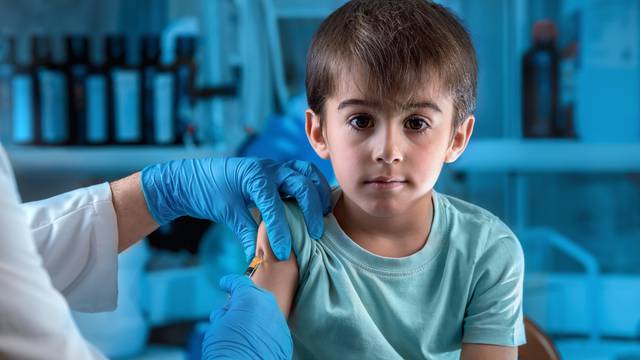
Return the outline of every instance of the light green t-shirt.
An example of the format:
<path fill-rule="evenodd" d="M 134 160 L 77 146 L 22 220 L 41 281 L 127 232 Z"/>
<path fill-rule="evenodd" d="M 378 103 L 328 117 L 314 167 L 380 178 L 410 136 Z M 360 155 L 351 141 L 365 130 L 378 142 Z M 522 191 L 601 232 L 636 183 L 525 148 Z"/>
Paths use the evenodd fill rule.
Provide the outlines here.
<path fill-rule="evenodd" d="M 294 341 L 294 359 L 307 359 L 459 359 L 462 342 L 517 346 L 525 342 L 522 314 L 522 286 L 524 271 L 524 259 L 520 244 L 508 227 L 488 211 L 450 196 L 439 194 L 433 191 L 434 213 L 433 223 L 426 245 L 416 253 L 404 258 L 389 258 L 376 255 L 360 247 L 343 232 L 332 213 L 325 217 L 325 235 L 317 242 L 308 236 L 302 214 L 295 203 L 288 203 L 286 208 L 299 268 L 299 282 L 289 322 Z M 332 195 L 334 205 L 342 192 L 336 188 Z"/>

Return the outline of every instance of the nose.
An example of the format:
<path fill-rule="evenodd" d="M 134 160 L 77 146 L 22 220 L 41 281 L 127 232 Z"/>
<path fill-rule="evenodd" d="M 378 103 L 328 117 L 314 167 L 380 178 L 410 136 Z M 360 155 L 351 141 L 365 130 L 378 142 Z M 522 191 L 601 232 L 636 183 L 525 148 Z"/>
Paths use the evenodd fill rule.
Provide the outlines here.
<path fill-rule="evenodd" d="M 389 164 L 400 163 L 403 159 L 403 154 L 400 148 L 400 140 L 392 127 L 389 127 L 380 133 L 380 137 L 376 141 L 376 149 L 374 152 L 375 161 L 379 163 Z"/>

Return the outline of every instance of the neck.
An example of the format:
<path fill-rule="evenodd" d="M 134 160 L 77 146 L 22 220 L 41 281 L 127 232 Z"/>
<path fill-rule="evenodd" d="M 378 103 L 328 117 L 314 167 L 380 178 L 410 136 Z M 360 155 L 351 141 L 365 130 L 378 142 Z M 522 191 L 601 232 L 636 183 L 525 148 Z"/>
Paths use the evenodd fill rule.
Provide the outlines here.
<path fill-rule="evenodd" d="M 432 193 L 430 192 L 418 200 L 401 213 L 388 217 L 379 217 L 370 215 L 361 208 L 343 193 L 333 211 L 334 215 L 342 229 L 352 240 L 365 249 L 377 255 L 388 257 L 405 257 L 417 252 L 426 244 L 432 223 L 433 213 Z"/>

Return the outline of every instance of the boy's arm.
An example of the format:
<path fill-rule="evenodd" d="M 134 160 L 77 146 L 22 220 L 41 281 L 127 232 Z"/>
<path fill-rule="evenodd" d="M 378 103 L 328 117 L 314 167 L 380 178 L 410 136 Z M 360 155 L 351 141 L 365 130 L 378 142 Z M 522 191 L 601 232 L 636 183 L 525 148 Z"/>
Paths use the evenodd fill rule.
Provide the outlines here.
<path fill-rule="evenodd" d="M 263 261 L 254 274 L 252 279 L 256 285 L 269 291 L 274 295 L 281 310 L 285 317 L 288 318 L 296 288 L 298 280 L 298 267 L 296 257 L 293 250 L 288 260 L 284 261 L 278 261 L 270 248 L 265 223 L 261 223 L 258 230 L 258 234 L 256 246 L 256 256 L 263 256 Z"/>
<path fill-rule="evenodd" d="M 465 317 L 463 323 L 463 360 L 493 358 L 502 359 L 499 354 L 517 354 L 517 346 L 525 343 L 525 337 L 522 310 L 522 301 L 524 270 L 524 256 L 519 242 L 513 233 L 500 221 L 496 218 L 491 226 L 491 230 L 487 235 L 487 242 L 475 263 L 473 289 L 465 310 Z"/>
<path fill-rule="evenodd" d="M 517 359 L 517 347 L 499 346 L 495 345 L 479 344 L 466 343 L 462 345 L 461 360 L 513 360 Z"/>

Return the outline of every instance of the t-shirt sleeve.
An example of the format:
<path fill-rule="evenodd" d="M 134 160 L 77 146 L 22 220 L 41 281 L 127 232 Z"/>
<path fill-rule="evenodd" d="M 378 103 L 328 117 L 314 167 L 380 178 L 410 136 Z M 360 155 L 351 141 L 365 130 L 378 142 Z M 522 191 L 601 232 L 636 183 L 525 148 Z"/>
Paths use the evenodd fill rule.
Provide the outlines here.
<path fill-rule="evenodd" d="M 303 283 L 306 278 L 308 271 L 311 258 L 315 248 L 314 243 L 316 240 L 312 239 L 308 233 L 303 214 L 295 201 L 285 201 L 285 211 L 292 238 L 292 247 L 297 259 L 299 274 L 299 283 Z"/>
<path fill-rule="evenodd" d="M 463 343 L 475 343 L 508 346 L 519 346 L 526 342 L 524 331 L 522 308 L 522 299 L 524 268 L 524 258 L 521 246 L 515 235 L 499 219 L 494 219 L 493 223 L 484 247 L 477 258 L 473 278 L 474 287 L 465 314 L 463 331 Z"/>

